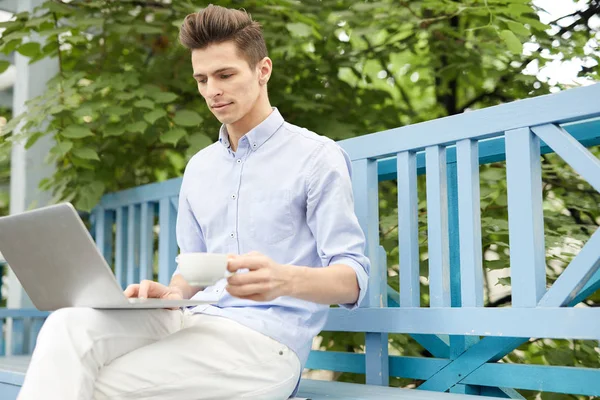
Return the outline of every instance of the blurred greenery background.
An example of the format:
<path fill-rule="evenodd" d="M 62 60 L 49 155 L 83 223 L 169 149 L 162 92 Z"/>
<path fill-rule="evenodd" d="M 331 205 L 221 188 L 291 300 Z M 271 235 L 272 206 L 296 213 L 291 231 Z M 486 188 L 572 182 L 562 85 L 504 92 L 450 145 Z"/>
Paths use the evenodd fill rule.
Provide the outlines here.
<path fill-rule="evenodd" d="M 338 140 L 552 92 L 599 79 L 597 43 L 600 37 L 600 0 L 566 1 L 574 11 L 551 19 L 539 3 L 523 0 L 426 0 L 410 1 L 302 0 L 242 1 L 230 0 L 213 3 L 246 10 L 263 25 L 274 68 L 269 87 L 271 101 L 290 122 Z M 0 130 L 0 215 L 7 213 L 11 142 L 22 139 L 29 146 L 43 135 L 52 135 L 56 144 L 46 159 L 57 167 L 52 177 L 40 185 L 54 194 L 56 201 L 70 200 L 81 210 L 90 210 L 104 193 L 180 176 L 190 156 L 217 139 L 218 124 L 197 92 L 187 51 L 177 41 L 178 29 L 185 15 L 209 4 L 203 1 L 72 0 L 47 2 L 34 14 L 22 13 L 1 24 L 0 51 L 6 54 L 16 51 L 36 61 L 57 56 L 61 71 L 49 84 L 45 94 L 30 101 L 28 113 L 11 119 L 10 110 L 0 110 L 9 123 Z M 549 285 L 551 284 L 600 224 L 599 195 L 557 156 L 549 155 L 543 157 L 544 205 Z M 486 305 L 493 307 L 510 305 L 505 167 L 502 162 L 481 167 L 482 218 L 486 277 Z M 503 359 L 508 362 L 600 367 L 600 349 L 595 341 L 531 340 Z M 394 181 L 380 184 L 381 242 L 388 254 L 389 284 L 398 288 L 397 192 Z M 363 335 L 323 332 L 317 342 L 322 349 L 364 352 Z M 580 64 L 578 80 L 564 84 L 537 72 L 555 60 Z M 430 355 L 407 335 L 390 335 L 391 354 L 422 356 Z M 427 277 L 426 207 L 422 177 L 419 182 L 422 276 Z M 527 398 L 577 398 L 570 395 L 522 391 Z M 333 374 L 328 378 L 361 382 L 363 375 Z M 419 381 L 392 378 L 392 386 L 416 386 Z M 43 45 L 22 40 L 34 33 L 46 40 Z M 428 304 L 426 279 L 422 279 L 422 305 Z M 597 292 L 585 305 L 598 306 L 600 298 Z M 0 61 L 0 72 L 8 67 L 7 62 Z M 14 129 L 19 123 L 24 125 L 17 135 Z"/>

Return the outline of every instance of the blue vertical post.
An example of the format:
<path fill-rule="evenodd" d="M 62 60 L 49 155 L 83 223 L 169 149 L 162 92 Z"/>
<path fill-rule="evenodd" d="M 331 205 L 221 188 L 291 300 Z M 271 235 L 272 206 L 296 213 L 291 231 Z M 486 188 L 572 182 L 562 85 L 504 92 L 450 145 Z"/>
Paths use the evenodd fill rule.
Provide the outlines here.
<path fill-rule="evenodd" d="M 115 275 L 119 284 L 124 288 L 126 287 L 126 271 L 125 271 L 127 260 L 127 251 L 128 213 L 126 213 L 124 207 L 118 207 L 116 211 L 116 233 L 115 264 Z"/>
<path fill-rule="evenodd" d="M 155 214 L 153 205 L 148 202 L 143 202 L 141 206 L 140 227 L 140 255 L 139 253 L 140 261 L 140 280 L 153 280 L 153 265 L 154 243 L 154 236 L 153 231 Z"/>
<path fill-rule="evenodd" d="M 170 198 L 167 197 L 160 200 L 159 205 L 159 264 L 158 281 L 163 284 L 168 285 L 171 277 L 176 267 L 175 260 L 177 253 L 176 228 L 175 230 L 177 213 L 171 202 Z"/>
<path fill-rule="evenodd" d="M 442 146 L 431 146 L 426 149 L 426 173 L 428 232 L 429 274 L 430 307 L 447 307 L 451 306 L 450 289 L 449 248 L 448 217 L 448 202 L 446 162 L 446 148 Z"/>
<path fill-rule="evenodd" d="M 447 163 L 448 195 L 448 221 L 449 243 L 450 274 L 451 284 L 451 307 L 462 307 L 461 278 L 461 243 L 459 217 L 459 203 L 458 176 L 457 163 Z M 461 354 L 478 341 L 478 337 L 474 336 L 458 335 L 450 335 L 450 358 L 454 360 L 458 358 Z M 455 385 L 449 391 L 453 393 L 472 394 L 478 394 L 478 388 L 470 385 Z"/>
<path fill-rule="evenodd" d="M 416 156 L 415 152 L 402 152 L 397 155 L 398 213 L 399 266 L 400 302 L 400 307 L 420 307 L 419 261 L 418 224 L 418 201 Z"/>
<path fill-rule="evenodd" d="M 377 164 L 376 160 L 362 159 L 352 162 L 352 181 L 355 204 L 355 210 L 358 220 L 367 240 L 366 253 L 371 262 L 371 267 L 366 306 L 374 308 L 383 306 L 387 300 L 387 268 L 384 260 L 380 260 L 379 235 L 379 224 L 378 183 Z M 389 382 L 388 337 L 387 333 L 373 333 L 367 332 L 365 341 L 366 353 L 365 357 L 366 367 L 366 382 L 370 384 L 387 386 Z"/>
<path fill-rule="evenodd" d="M 138 283 L 140 274 L 139 269 L 140 266 L 139 261 L 140 233 L 140 205 L 128 205 L 128 221 L 130 221 L 127 231 L 127 269 L 126 278 L 128 284 Z"/>
<path fill-rule="evenodd" d="M 511 274 L 512 302 L 513 307 L 536 307 L 546 290 L 546 276 L 543 210 L 542 205 L 542 192 L 540 142 L 539 138 L 532 133 L 529 128 L 521 128 L 506 132 L 506 154 L 509 220 L 510 266 Z"/>
<path fill-rule="evenodd" d="M 95 242 L 100 252 L 104 257 L 106 261 L 111 266 L 113 262 L 113 225 L 115 220 L 115 216 L 113 211 L 106 210 L 103 206 L 99 206 L 94 209 L 95 221 Z"/>
<path fill-rule="evenodd" d="M 458 228 L 460 240 L 459 246 L 460 259 L 459 263 L 460 267 L 461 307 L 483 307 L 483 267 L 480 208 L 480 190 L 478 144 L 476 140 L 466 139 L 457 143 L 457 162 L 458 204 L 453 206 L 452 212 L 458 212 L 459 223 Z"/>

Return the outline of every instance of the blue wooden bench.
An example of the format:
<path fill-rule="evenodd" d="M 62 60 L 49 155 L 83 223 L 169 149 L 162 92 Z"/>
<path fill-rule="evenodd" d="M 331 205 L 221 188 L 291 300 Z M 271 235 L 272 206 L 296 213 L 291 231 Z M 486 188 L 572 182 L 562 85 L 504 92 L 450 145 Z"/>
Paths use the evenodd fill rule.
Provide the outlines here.
<path fill-rule="evenodd" d="M 540 154 L 556 152 L 595 189 L 600 191 L 600 161 L 585 148 L 600 143 L 600 84 L 590 86 L 346 140 L 340 143 L 352 158 L 356 211 L 368 241 L 367 254 L 373 262 L 367 304 L 354 312 L 332 308 L 326 331 L 365 332 L 365 354 L 312 351 L 307 368 L 366 374 L 366 385 L 303 380 L 299 396 L 317 399 L 387 399 L 391 398 L 434 399 L 467 398 L 469 394 L 498 397 L 523 398 L 515 389 L 536 390 L 594 396 L 600 395 L 600 370 L 559 366 L 523 365 L 497 362 L 530 338 L 600 339 L 600 308 L 573 307 L 600 288 L 600 231 L 595 233 L 554 284 L 546 288 L 544 232 Z M 176 252 L 175 225 L 180 178 L 105 195 L 93 213 L 93 234 L 99 248 L 115 269 L 116 278 L 123 286 L 141 279 L 154 279 L 167 284 L 173 270 Z M 507 160 L 507 173 L 512 291 L 512 307 L 483 307 L 482 247 L 479 182 L 479 164 Z M 11 357 L 0 358 L 0 399 L 15 398 L 45 313 L 34 310 L 0 310 L 0 324 L 12 319 Z M 397 179 L 398 188 L 400 288 L 388 287 L 386 254 L 379 243 L 378 182 Z M 417 175 L 426 174 L 430 306 L 420 306 L 418 227 L 417 216 Z M 433 357 L 388 356 L 389 333 L 411 334 Z M 388 388 L 389 376 L 422 380 L 419 390 Z M 151 269 L 156 256 L 157 271 Z M 8 350 L 0 341 L 0 350 Z"/>

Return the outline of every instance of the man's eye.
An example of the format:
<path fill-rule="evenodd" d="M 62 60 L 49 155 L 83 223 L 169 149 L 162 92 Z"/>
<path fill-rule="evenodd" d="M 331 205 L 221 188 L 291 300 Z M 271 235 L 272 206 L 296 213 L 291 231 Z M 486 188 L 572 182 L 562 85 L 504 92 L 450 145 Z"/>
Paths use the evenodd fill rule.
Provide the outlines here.
<path fill-rule="evenodd" d="M 201 79 L 197 81 L 200 83 L 206 83 L 207 81 L 207 79 Z"/>
<path fill-rule="evenodd" d="M 223 79 L 227 79 L 233 75 L 231 74 L 223 74 L 225 75 L 221 75 L 222 80 Z"/>

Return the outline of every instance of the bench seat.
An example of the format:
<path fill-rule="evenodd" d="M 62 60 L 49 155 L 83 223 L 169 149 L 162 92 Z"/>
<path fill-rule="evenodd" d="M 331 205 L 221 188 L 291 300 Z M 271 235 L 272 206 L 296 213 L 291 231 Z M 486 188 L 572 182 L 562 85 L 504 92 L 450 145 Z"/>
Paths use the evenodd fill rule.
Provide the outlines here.
<path fill-rule="evenodd" d="M 391 399 L 398 400 L 498 400 L 496 398 L 470 395 L 446 393 L 412 389 L 408 389 L 387 387 L 350 383 L 310 380 L 301 380 L 300 387 L 297 397 L 302 398 L 313 400 L 387 400 Z"/>
<path fill-rule="evenodd" d="M 312 380 L 302 380 L 300 386 L 298 397 L 314 400 L 370 400 L 374 399 L 419 400 L 479 400 L 494 399 L 489 397 L 454 394 L 408 389 L 375 386 L 358 384 Z M 13 356 L 9 357 L 0 357 L 0 400 L 15 400 L 22 383 L 30 360 L 30 356 Z"/>

